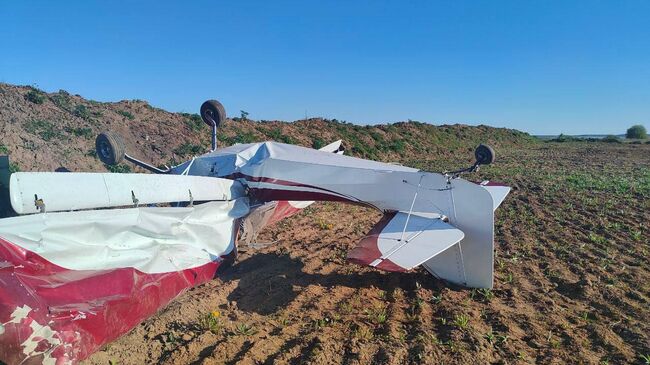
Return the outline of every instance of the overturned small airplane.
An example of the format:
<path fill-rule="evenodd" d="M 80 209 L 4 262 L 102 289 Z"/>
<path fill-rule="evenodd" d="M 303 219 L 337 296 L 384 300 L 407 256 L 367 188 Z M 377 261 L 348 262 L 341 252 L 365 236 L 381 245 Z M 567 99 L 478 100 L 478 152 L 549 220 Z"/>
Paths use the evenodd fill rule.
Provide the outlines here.
<path fill-rule="evenodd" d="M 491 288 L 493 284 L 493 214 L 511 188 L 491 182 L 473 183 L 460 177 L 494 161 L 494 151 L 482 144 L 475 151 L 476 163 L 465 169 L 440 174 L 397 165 L 344 156 L 341 140 L 317 150 L 274 142 L 240 144 L 217 149 L 217 129 L 226 116 L 223 106 L 213 99 L 201 105 L 201 117 L 212 129 L 212 151 L 165 170 L 155 167 L 128 155 L 119 136 L 111 132 L 101 133 L 96 140 L 96 152 L 101 161 L 111 166 L 127 160 L 156 174 L 125 174 L 58 172 L 18 172 L 9 176 L 9 201 L 17 216 L 0 220 L 0 359 L 9 365 L 34 363 L 57 364 L 78 362 L 126 332 L 187 289 L 214 278 L 218 268 L 234 262 L 238 245 L 254 242 L 260 229 L 300 211 L 314 201 L 336 201 L 375 207 L 385 215 L 348 255 L 349 261 L 383 270 L 402 272 L 421 266 L 438 278 L 467 287 Z"/>

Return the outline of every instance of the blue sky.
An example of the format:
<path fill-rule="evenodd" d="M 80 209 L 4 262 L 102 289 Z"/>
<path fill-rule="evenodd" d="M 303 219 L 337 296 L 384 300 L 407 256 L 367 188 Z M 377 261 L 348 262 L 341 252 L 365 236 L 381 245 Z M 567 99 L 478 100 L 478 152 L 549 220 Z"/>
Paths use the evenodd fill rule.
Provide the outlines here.
<path fill-rule="evenodd" d="M 0 82 L 35 85 L 50 92 L 62 89 L 96 100 L 144 99 L 166 110 L 196 112 L 202 101 L 211 97 L 221 100 L 231 115 L 238 115 L 240 108 L 249 112 L 251 118 L 293 120 L 317 115 L 363 124 L 389 122 L 411 119 L 437 124 L 448 123 L 486 124 L 520 129 L 535 134 L 623 133 L 631 124 L 650 124 L 650 1 L 306 1 L 0 1 Z"/>

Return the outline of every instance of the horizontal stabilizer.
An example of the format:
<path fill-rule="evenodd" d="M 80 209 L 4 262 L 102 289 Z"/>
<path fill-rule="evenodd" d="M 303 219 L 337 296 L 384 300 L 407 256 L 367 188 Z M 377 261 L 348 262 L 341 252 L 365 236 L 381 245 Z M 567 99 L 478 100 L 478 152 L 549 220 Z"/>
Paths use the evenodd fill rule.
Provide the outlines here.
<path fill-rule="evenodd" d="M 318 149 L 321 151 L 333 153 L 339 154 L 343 154 L 342 144 L 342 140 L 338 140 L 336 141 L 331 143 Z"/>
<path fill-rule="evenodd" d="M 489 181 L 483 181 L 480 185 L 489 192 L 492 198 L 493 202 L 493 210 L 495 211 L 500 205 L 509 193 L 511 188 L 502 184 Z"/>
<path fill-rule="evenodd" d="M 136 174 L 45 172 L 18 172 L 11 175 L 10 184 L 10 198 L 13 209 L 19 214 L 36 213 L 40 211 L 52 212 L 110 207 L 141 205 L 159 203 L 197 201 L 231 200 L 244 195 L 243 187 L 238 183 L 230 180 L 211 177 L 168 175 Z"/>
<path fill-rule="evenodd" d="M 439 216 L 429 217 L 413 214 L 409 218 L 407 213 L 401 212 L 387 213 L 360 242 L 358 246 L 348 253 L 348 260 L 355 263 L 370 266 L 389 271 L 406 271 L 416 267 L 463 239 L 464 233 L 460 230 L 443 221 Z M 408 227 L 404 229 L 408 219 Z"/>

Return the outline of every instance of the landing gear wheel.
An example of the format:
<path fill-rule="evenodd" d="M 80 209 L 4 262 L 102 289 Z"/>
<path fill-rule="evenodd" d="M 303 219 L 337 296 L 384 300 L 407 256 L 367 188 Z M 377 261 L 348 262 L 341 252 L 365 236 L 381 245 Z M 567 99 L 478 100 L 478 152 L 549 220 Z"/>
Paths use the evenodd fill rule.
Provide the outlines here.
<path fill-rule="evenodd" d="M 95 143 L 97 155 L 102 162 L 107 165 L 117 165 L 125 158 L 125 145 L 120 135 L 111 131 L 107 131 L 99 134 L 96 139 Z"/>
<path fill-rule="evenodd" d="M 212 127 L 213 123 L 217 128 L 226 118 L 226 114 L 225 109 L 221 103 L 216 100 L 208 100 L 203 103 L 200 108 L 200 114 L 202 119 L 208 126 Z"/>
<path fill-rule="evenodd" d="M 479 165 L 488 165 L 495 161 L 495 153 L 493 149 L 487 145 L 481 144 L 476 148 L 475 153 L 476 163 Z"/>

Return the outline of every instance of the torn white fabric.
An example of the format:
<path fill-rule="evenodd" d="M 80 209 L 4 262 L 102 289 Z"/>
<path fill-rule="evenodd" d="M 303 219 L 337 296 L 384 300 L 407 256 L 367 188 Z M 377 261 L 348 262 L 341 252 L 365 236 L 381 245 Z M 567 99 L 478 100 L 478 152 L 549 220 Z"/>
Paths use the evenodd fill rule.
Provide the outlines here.
<path fill-rule="evenodd" d="M 203 265 L 230 251 L 234 246 L 233 232 L 235 219 L 245 216 L 249 210 L 247 197 L 231 201 L 216 201 L 185 208 L 167 207 L 150 207 L 37 214 L 0 220 L 0 237 L 39 255 L 56 265 L 73 270 L 105 270 L 127 267 L 135 268 L 146 273 L 160 273 L 181 270 Z"/>

